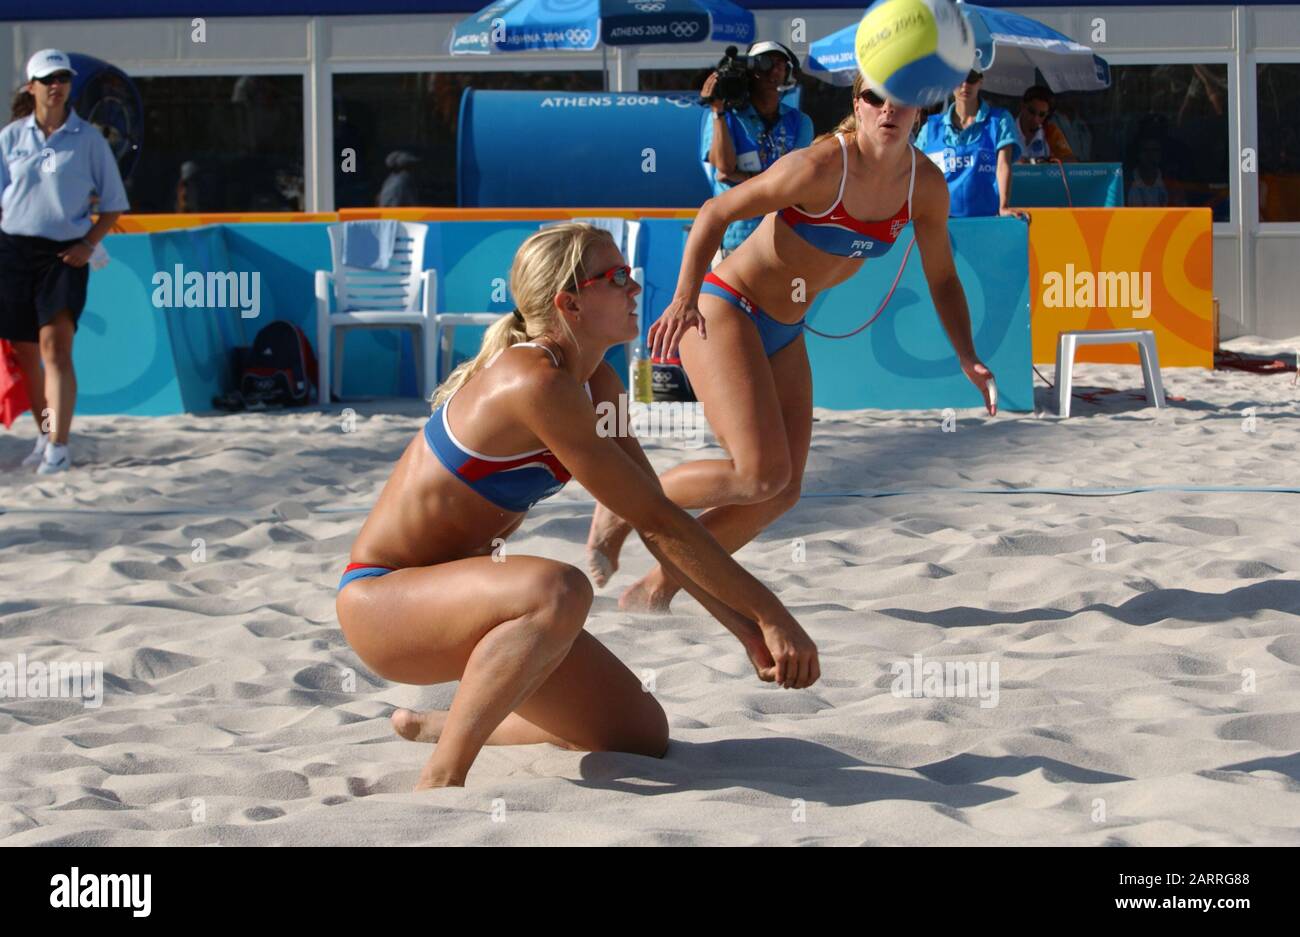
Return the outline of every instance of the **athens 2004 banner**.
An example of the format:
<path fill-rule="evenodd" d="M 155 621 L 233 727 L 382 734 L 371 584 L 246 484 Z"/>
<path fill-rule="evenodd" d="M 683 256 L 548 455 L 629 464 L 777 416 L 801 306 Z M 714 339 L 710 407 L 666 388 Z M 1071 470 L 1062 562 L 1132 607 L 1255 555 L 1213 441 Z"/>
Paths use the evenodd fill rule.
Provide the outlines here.
<path fill-rule="evenodd" d="M 1029 235 L 1029 269 L 1034 362 L 1055 362 L 1058 334 L 1063 331 L 1132 328 L 1154 331 L 1161 366 L 1213 367 L 1212 220 L 1209 209 L 1095 209 L 1033 209 Z M 1111 363 L 1138 363 L 1135 345 L 1081 346 L 1075 360 Z"/>

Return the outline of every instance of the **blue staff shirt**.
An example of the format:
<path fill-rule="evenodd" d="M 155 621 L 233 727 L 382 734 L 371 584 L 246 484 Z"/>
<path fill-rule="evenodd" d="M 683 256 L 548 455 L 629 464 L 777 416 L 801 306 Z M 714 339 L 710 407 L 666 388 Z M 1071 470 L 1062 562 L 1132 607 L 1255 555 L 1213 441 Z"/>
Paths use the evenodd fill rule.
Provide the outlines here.
<path fill-rule="evenodd" d="M 0 230 L 11 235 L 33 236 L 65 241 L 83 238 L 92 227 L 90 194 L 99 194 L 98 213 L 128 211 L 129 204 L 112 150 L 100 130 L 71 111 L 63 124 L 46 140 L 33 115 L 6 125 L 0 132 Z"/>
<path fill-rule="evenodd" d="M 777 120 L 770 128 L 751 104 L 742 110 L 726 110 L 724 115 L 736 154 L 736 169 L 745 172 L 762 172 L 782 156 L 796 149 L 809 146 L 813 138 L 813 126 L 810 117 L 794 107 L 779 102 Z M 711 109 L 704 112 L 702 125 L 700 157 L 715 197 L 735 186 L 718 178 L 718 170 L 708 159 L 713 140 L 714 115 Z M 730 250 L 735 249 L 749 236 L 763 219 L 759 217 L 732 222 L 725 231 L 721 247 Z"/>
<path fill-rule="evenodd" d="M 999 196 L 996 172 L 999 152 L 1003 146 L 1012 145 L 1011 162 L 1015 162 L 1022 149 L 1013 116 L 1005 109 L 992 107 L 982 100 L 975 119 L 968 127 L 958 131 L 953 122 L 955 102 L 942 113 L 930 116 L 922 127 L 915 144 L 944 172 L 950 193 L 950 217 L 993 216 L 999 212 Z"/>

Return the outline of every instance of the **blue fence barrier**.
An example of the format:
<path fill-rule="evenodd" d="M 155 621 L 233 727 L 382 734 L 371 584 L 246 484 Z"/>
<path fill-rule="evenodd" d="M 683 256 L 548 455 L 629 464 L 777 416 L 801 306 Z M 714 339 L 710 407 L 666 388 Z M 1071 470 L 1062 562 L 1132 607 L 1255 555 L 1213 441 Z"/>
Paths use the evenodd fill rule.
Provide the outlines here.
<path fill-rule="evenodd" d="M 88 299 L 73 351 L 80 384 L 78 413 L 154 415 L 210 410 L 212 397 L 227 389 L 229 348 L 251 342 L 259 327 L 277 318 L 298 324 L 315 343 L 314 272 L 331 266 L 325 223 L 222 224 L 147 234 L 116 234 L 105 239 L 112 263 L 91 275 Z M 891 302 L 876 323 L 852 339 L 831 341 L 807 335 L 816 405 L 840 409 L 978 407 L 981 398 L 962 373 L 929 299 L 918 252 L 913 250 Z M 1001 406 L 1011 410 L 1032 410 L 1026 233 L 1022 222 L 997 218 L 953 220 L 950 228 L 958 269 L 969 303 L 977 351 L 998 377 Z M 438 270 L 438 308 L 445 311 L 509 310 L 510 302 L 493 301 L 520 243 L 540 226 L 538 221 L 431 222 L 424 263 Z M 348 337 L 343 392 L 349 396 L 412 396 L 417 392 L 410 337 L 396 331 L 365 330 Z M 809 322 L 824 332 L 847 332 L 868 318 L 888 291 L 911 235 L 908 227 L 889 256 L 866 264 L 856 276 L 818 297 L 809 312 Z M 646 326 L 663 311 L 674 293 L 689 222 L 678 219 L 643 219 L 641 262 L 645 270 Z M 194 272 L 257 276 L 256 318 L 245 318 L 238 303 L 178 305 L 159 279 Z M 463 327 L 455 335 L 456 359 L 476 353 L 483 330 Z M 607 356 L 621 376 L 627 373 L 621 346 Z"/>
<path fill-rule="evenodd" d="M 814 405 L 834 409 L 880 408 L 897 409 L 982 406 L 982 396 L 963 373 L 932 303 L 918 250 L 913 248 L 891 299 L 878 319 L 856 336 L 835 341 L 804 333 L 814 377 Z M 1032 411 L 1033 402 L 1026 224 L 1014 218 L 953 219 L 948 226 L 955 262 L 967 301 L 976 352 L 996 376 L 1001 409 Z M 913 231 L 911 224 L 904 228 L 889 255 L 865 264 L 853 278 L 820 295 L 809 310 L 808 323 L 821 332 L 843 335 L 858 327 L 875 312 L 897 273 Z"/>

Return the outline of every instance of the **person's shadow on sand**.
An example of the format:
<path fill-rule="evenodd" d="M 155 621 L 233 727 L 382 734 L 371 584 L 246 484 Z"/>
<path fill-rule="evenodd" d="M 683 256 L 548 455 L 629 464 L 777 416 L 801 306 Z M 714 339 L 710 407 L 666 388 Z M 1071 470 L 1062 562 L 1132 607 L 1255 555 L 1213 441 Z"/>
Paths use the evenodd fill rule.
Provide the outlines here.
<path fill-rule="evenodd" d="M 579 766 L 581 777 L 575 785 L 630 794 L 653 795 L 739 788 L 762 791 L 789 800 L 801 799 L 832 806 L 845 806 L 883 800 L 909 800 L 932 803 L 955 809 L 972 807 L 1014 796 L 1014 791 L 979 783 L 980 778 L 953 783 L 892 773 L 887 766 L 871 764 L 821 743 L 786 737 L 754 739 L 734 739 L 699 743 L 673 739 L 663 760 L 609 751 L 584 754 Z M 1065 764 L 1075 779 L 1082 770 Z M 1025 763 L 1035 759 L 1008 759 Z M 1004 775 L 1024 772 L 1007 770 Z"/>
<path fill-rule="evenodd" d="M 958 606 L 930 611 L 895 608 L 880 608 L 877 613 L 905 621 L 928 624 L 940 627 L 965 627 L 1004 624 L 1021 624 L 1068 619 L 1086 612 L 1103 612 L 1110 618 L 1128 625 L 1145 626 L 1169 620 L 1206 623 L 1236 620 L 1263 611 L 1280 611 L 1294 614 L 1300 607 L 1300 581 L 1289 579 L 1271 579 L 1220 592 L 1202 592 L 1179 588 L 1156 589 L 1136 595 L 1120 604 L 1092 603 L 1073 610 L 1036 607 L 1016 611 L 983 609 L 969 606 Z"/>

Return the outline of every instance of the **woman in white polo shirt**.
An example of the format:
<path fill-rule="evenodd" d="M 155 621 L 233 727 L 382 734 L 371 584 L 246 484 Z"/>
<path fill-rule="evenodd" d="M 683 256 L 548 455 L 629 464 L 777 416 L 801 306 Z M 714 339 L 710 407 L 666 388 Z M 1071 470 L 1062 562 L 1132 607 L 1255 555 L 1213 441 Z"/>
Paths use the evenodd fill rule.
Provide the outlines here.
<path fill-rule="evenodd" d="M 23 462 L 45 475 L 70 468 L 67 441 L 77 392 L 72 362 L 72 340 L 86 299 L 90 254 L 129 205 L 112 151 L 100 130 L 80 118 L 71 108 L 71 80 L 75 73 L 65 52 L 47 48 L 33 55 L 27 65 L 28 89 L 34 100 L 34 113 L 0 129 L 0 337 L 12 341 L 40 433 L 34 450 Z M 98 195 L 98 221 L 90 220 L 92 195 Z"/>

